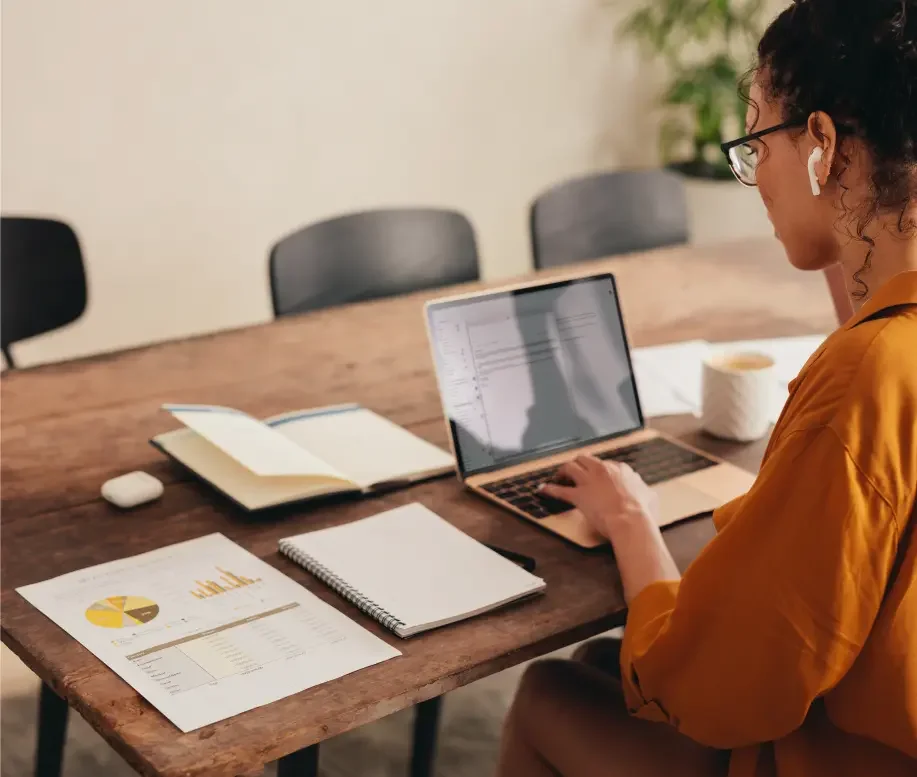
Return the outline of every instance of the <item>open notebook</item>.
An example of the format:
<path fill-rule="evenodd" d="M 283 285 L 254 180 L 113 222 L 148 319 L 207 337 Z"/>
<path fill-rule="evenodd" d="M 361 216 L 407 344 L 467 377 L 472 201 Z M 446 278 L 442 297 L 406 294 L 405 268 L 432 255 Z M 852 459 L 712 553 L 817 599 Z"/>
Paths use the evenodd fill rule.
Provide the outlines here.
<path fill-rule="evenodd" d="M 163 407 L 187 427 L 153 437 L 152 444 L 184 465 L 247 510 L 256 510 L 332 493 L 355 492 L 366 493 L 407 484 L 454 470 L 453 456 L 367 409 L 351 404 L 285 414 L 260 421 L 240 411 L 225 407 L 198 405 L 167 405 Z"/>
<path fill-rule="evenodd" d="M 362 520 L 281 540 L 280 550 L 394 633 L 403 638 L 480 614 L 544 591 L 545 583 L 459 530 L 422 505 L 413 503 Z"/>

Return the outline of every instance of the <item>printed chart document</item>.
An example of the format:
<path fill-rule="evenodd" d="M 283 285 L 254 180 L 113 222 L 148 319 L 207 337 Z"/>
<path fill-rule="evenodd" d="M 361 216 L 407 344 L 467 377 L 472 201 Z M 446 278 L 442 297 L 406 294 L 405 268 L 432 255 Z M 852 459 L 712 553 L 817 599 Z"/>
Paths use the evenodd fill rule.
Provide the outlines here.
<path fill-rule="evenodd" d="M 396 650 L 277 570 L 218 533 L 128 558 L 92 567 L 16 590 L 27 600 L 100 658 L 185 733 L 400 655 Z"/>

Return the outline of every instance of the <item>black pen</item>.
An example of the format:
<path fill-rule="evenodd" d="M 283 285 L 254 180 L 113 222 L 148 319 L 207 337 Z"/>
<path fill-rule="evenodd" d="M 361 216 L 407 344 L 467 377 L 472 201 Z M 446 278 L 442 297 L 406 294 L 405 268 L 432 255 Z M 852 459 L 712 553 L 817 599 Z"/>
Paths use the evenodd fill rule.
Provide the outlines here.
<path fill-rule="evenodd" d="M 392 480 L 382 481 L 372 484 L 369 490 L 373 493 L 387 492 L 390 491 L 409 487 L 414 484 L 411 480 L 405 479 L 394 479 Z"/>
<path fill-rule="evenodd" d="M 482 543 L 488 548 L 511 561 L 517 564 L 530 573 L 534 571 L 536 567 L 536 562 L 534 558 L 505 549 L 485 543 Z"/>

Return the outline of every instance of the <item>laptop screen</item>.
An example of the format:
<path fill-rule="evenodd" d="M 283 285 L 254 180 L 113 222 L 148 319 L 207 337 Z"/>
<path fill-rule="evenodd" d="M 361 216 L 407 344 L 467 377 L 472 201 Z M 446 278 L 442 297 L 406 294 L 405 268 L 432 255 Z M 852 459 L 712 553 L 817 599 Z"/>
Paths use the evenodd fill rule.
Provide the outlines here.
<path fill-rule="evenodd" d="M 427 315 L 440 391 L 451 428 L 460 471 L 465 475 L 506 467 L 639 429 L 643 423 L 613 276 L 604 275 L 470 297 L 429 303 Z"/>

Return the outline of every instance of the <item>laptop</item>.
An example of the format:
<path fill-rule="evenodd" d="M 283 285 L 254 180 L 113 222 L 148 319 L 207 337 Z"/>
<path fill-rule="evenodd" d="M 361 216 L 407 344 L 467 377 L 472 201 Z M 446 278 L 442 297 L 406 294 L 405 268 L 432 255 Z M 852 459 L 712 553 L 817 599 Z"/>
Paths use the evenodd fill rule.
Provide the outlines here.
<path fill-rule="evenodd" d="M 583 548 L 593 548 L 606 542 L 570 504 L 538 494 L 538 486 L 554 477 L 559 464 L 586 453 L 604 460 L 626 462 L 637 471 L 659 496 L 659 524 L 664 526 L 710 511 L 749 490 L 755 476 L 645 426 L 613 274 L 605 273 L 581 278 L 542 282 L 430 301 L 425 306 L 426 324 L 442 403 L 460 481 L 475 494 Z"/>

